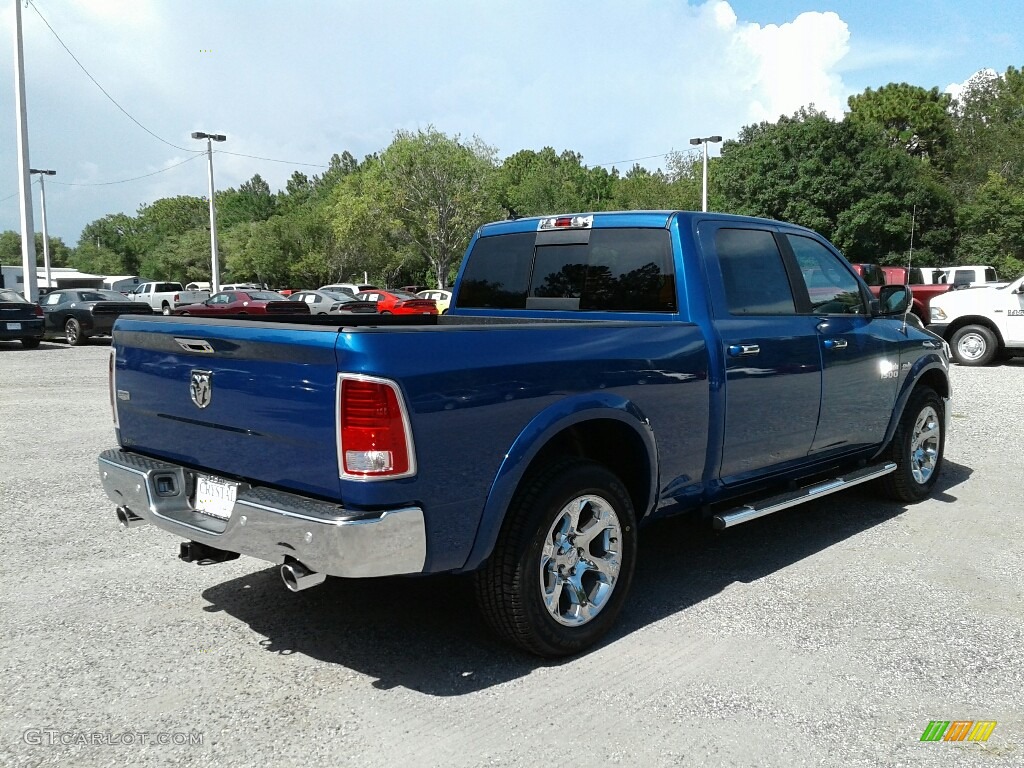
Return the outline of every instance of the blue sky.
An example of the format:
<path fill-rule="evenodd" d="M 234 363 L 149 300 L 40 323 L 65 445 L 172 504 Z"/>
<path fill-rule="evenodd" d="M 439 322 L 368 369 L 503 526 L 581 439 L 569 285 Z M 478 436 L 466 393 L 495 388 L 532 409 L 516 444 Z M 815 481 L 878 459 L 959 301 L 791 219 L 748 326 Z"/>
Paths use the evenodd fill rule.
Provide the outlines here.
<path fill-rule="evenodd" d="M 215 157 L 217 187 L 237 186 L 258 172 L 277 190 L 294 170 L 317 174 L 333 153 L 348 150 L 358 158 L 387 147 L 396 130 L 434 126 L 450 135 L 479 136 L 503 157 L 521 149 L 569 149 L 581 152 L 587 164 L 660 166 L 667 151 L 689 149 L 688 137 L 718 133 L 731 138 L 745 124 L 789 114 L 810 102 L 839 118 L 849 95 L 894 81 L 944 89 L 981 70 L 1024 66 L 1024 4 L 1020 0 L 861 2 L 602 0 L 563 2 L 491 0 L 33 0 L 23 13 L 31 165 L 58 170 L 46 183 L 49 231 L 74 246 L 85 223 L 111 212 L 129 212 L 162 196 L 206 194 L 205 160 L 187 162 L 202 145 L 188 137 L 195 130 L 227 134 Z M 0 2 L 0 228 L 19 230 L 17 169 L 13 79 L 13 1 Z M 161 142 L 132 123 L 91 83 L 41 20 L 36 8 L 101 85 L 139 122 L 174 146 Z M 33 185 L 35 229 L 40 229 L 38 187 Z M 153 173 L 135 182 L 99 185 Z M 290 161 L 269 162 L 226 152 Z"/>

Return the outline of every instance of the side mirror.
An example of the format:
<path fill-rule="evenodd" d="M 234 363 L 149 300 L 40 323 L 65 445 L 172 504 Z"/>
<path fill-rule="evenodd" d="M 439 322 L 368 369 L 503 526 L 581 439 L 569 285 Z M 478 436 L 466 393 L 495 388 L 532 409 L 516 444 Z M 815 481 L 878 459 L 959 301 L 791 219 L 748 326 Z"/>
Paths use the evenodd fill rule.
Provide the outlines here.
<path fill-rule="evenodd" d="M 907 285 L 888 285 L 881 287 L 878 299 L 879 308 L 876 314 L 880 316 L 890 316 L 901 315 L 907 312 L 912 300 L 912 293 Z"/>

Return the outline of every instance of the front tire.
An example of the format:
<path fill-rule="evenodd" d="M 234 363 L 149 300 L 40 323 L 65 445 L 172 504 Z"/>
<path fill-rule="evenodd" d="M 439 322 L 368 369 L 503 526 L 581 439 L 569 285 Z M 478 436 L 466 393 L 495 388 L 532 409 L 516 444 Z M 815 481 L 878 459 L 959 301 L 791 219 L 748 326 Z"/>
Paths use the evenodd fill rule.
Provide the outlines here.
<path fill-rule="evenodd" d="M 623 483 L 604 466 L 588 460 L 566 458 L 527 478 L 515 495 L 490 560 L 475 576 L 476 598 L 486 622 L 501 638 L 540 656 L 555 657 L 578 653 L 593 644 L 611 628 L 624 604 L 633 577 L 637 548 L 636 522 L 632 501 Z"/>
<path fill-rule="evenodd" d="M 889 459 L 896 462 L 897 470 L 881 478 L 881 487 L 886 496 L 901 502 L 914 503 L 922 500 L 930 494 L 940 474 L 944 457 L 945 425 L 943 402 L 932 388 L 921 386 L 912 394 L 901 417 L 889 450 Z"/>
<path fill-rule="evenodd" d="M 65 324 L 65 338 L 69 346 L 80 346 L 84 343 L 86 338 L 81 328 L 79 321 L 74 318 L 69 318 Z"/>
<path fill-rule="evenodd" d="M 982 366 L 987 365 L 993 361 L 999 350 L 999 345 L 994 333 L 988 328 L 982 325 L 969 325 L 959 329 L 951 338 L 951 350 L 955 361 L 959 364 L 967 366 Z"/>

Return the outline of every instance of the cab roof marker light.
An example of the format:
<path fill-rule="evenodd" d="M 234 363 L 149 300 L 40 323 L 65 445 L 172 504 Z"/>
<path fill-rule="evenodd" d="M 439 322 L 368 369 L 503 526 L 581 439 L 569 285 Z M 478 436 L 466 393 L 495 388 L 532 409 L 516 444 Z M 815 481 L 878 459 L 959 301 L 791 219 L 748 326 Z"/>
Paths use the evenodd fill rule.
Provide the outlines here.
<path fill-rule="evenodd" d="M 569 216 L 549 217 L 540 219 L 538 226 L 539 231 L 562 229 L 585 229 L 592 228 L 593 220 L 593 215 L 576 215 L 574 216 Z"/>

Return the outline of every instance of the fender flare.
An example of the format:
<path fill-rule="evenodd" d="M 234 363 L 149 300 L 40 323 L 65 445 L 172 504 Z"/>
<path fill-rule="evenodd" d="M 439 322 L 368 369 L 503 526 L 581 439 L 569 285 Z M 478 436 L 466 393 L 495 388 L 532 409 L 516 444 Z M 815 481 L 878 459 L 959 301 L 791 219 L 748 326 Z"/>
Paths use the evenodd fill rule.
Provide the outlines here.
<path fill-rule="evenodd" d="M 938 352 L 920 357 L 909 372 L 896 399 L 890 421 L 880 448 L 871 458 L 874 459 L 881 455 L 888 449 L 912 393 L 925 375 L 929 372 L 935 370 L 939 371 L 946 382 L 947 391 L 950 390 L 948 368 Z M 939 392 L 940 397 L 947 398 L 950 396 Z"/>
<path fill-rule="evenodd" d="M 635 403 L 618 395 L 602 392 L 591 392 L 562 399 L 538 413 L 524 428 L 509 447 L 489 489 L 469 556 L 460 571 L 475 571 L 490 555 L 497 541 L 508 508 L 515 492 L 533 461 L 555 436 L 572 426 L 595 420 L 613 420 L 624 424 L 635 432 L 645 449 L 649 473 L 649 489 L 646 507 L 636 512 L 638 521 L 654 506 L 658 489 L 658 454 L 653 430 L 648 419 Z"/>

